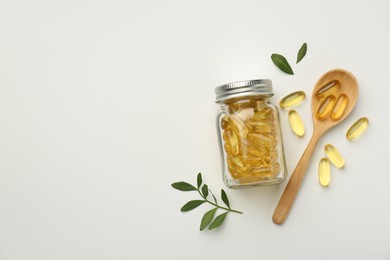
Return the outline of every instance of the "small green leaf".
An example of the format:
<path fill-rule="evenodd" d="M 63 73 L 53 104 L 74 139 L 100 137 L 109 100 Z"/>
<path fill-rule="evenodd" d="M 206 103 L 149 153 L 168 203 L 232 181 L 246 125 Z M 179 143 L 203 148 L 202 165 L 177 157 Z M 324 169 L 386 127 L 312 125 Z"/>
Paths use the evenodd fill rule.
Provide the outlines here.
<path fill-rule="evenodd" d="M 197 186 L 199 189 L 202 183 L 202 176 L 200 172 L 197 177 Z"/>
<path fill-rule="evenodd" d="M 229 208 L 230 208 L 229 201 L 227 196 L 224 190 L 222 188 L 221 190 L 221 197 L 223 201 L 228 207 Z"/>
<path fill-rule="evenodd" d="M 214 195 L 211 191 L 212 190 L 209 190 L 214 200 L 215 204 L 218 204 L 217 201 L 216 197 Z"/>
<path fill-rule="evenodd" d="M 212 230 L 219 227 L 223 222 L 224 221 L 226 216 L 229 213 L 227 212 L 224 213 L 216 217 L 212 223 L 210 225 L 208 229 L 211 230 Z"/>
<path fill-rule="evenodd" d="M 182 212 L 186 212 L 196 208 L 206 202 L 205 200 L 194 200 L 187 202 L 181 209 Z"/>
<path fill-rule="evenodd" d="M 305 57 L 307 50 L 307 45 L 305 42 L 301 47 L 299 51 L 297 56 L 297 60 L 296 63 L 298 63 Z"/>
<path fill-rule="evenodd" d="M 177 183 L 173 183 L 172 186 L 174 188 L 181 191 L 190 191 L 197 190 L 194 186 L 186 182 L 175 182 Z"/>
<path fill-rule="evenodd" d="M 294 75 L 293 71 L 291 67 L 286 59 L 286 58 L 281 55 L 277 54 L 272 54 L 271 57 L 272 60 L 275 65 L 282 71 L 288 74 L 293 75 Z"/>
<path fill-rule="evenodd" d="M 202 188 L 202 192 L 204 196 L 204 198 L 207 198 L 208 194 L 209 194 L 208 187 L 205 183 Z"/>
<path fill-rule="evenodd" d="M 200 228 L 201 231 L 205 229 L 212 221 L 214 217 L 215 213 L 216 212 L 218 208 L 217 207 L 205 213 L 203 217 L 202 218 Z"/>

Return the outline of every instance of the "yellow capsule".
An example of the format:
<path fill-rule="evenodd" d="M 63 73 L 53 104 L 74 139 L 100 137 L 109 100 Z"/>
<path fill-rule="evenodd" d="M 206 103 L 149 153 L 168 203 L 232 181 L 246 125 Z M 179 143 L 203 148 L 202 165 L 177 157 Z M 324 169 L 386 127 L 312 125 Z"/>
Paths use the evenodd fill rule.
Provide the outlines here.
<path fill-rule="evenodd" d="M 249 143 L 253 143 L 247 140 L 244 142 L 243 140 L 242 147 L 242 156 L 245 157 L 251 157 L 255 156 L 258 160 L 259 159 L 269 152 L 266 148 L 257 146 L 256 145 L 252 146 L 253 145 L 246 145 Z"/>
<path fill-rule="evenodd" d="M 259 176 L 255 175 L 257 176 L 249 175 L 245 175 L 241 176 L 239 180 L 240 184 L 252 184 L 263 180 L 264 178 L 263 176 Z"/>
<path fill-rule="evenodd" d="M 235 103 L 233 103 L 228 106 L 229 112 L 229 113 L 233 113 L 239 110 L 240 109 L 241 109 L 239 105 Z"/>
<path fill-rule="evenodd" d="M 233 178 L 240 178 L 242 175 L 251 173 L 250 172 L 250 166 L 246 164 L 238 157 L 232 156 L 228 156 L 227 159 L 228 167 L 229 171 L 232 175 Z"/>
<path fill-rule="evenodd" d="M 305 128 L 301 118 L 297 111 L 293 110 L 292 110 L 288 112 L 288 117 L 290 125 L 290 126 L 294 133 L 298 136 L 303 136 L 305 132 Z"/>
<path fill-rule="evenodd" d="M 279 173 L 280 169 L 280 167 L 278 163 L 273 163 L 275 164 L 265 164 L 260 167 L 253 168 L 252 170 L 252 174 L 256 176 L 262 176 L 264 177 L 273 175 Z"/>
<path fill-rule="evenodd" d="M 325 147 L 325 151 L 329 159 L 337 168 L 341 168 L 344 167 L 345 163 L 344 159 L 337 149 L 332 145 L 331 144 L 327 144 Z"/>
<path fill-rule="evenodd" d="M 223 131 L 223 135 L 222 135 L 224 142 L 225 140 L 225 144 L 224 146 L 227 153 L 233 155 L 237 155 L 239 152 L 239 145 L 237 135 L 232 131 L 228 129 L 227 129 Z"/>
<path fill-rule="evenodd" d="M 233 174 L 234 172 L 236 176 L 237 175 L 240 173 L 241 169 L 241 168 L 237 166 L 237 165 L 233 163 L 231 159 L 233 157 L 229 156 L 228 155 L 227 160 L 229 171 L 229 172 Z"/>
<path fill-rule="evenodd" d="M 267 120 L 271 122 L 274 122 L 275 120 L 275 114 L 273 113 L 269 113 L 266 119 Z"/>
<path fill-rule="evenodd" d="M 263 154 L 267 152 L 267 151 L 263 149 L 249 149 L 248 152 L 249 155 L 253 155 L 259 157 L 259 158 L 263 156 L 265 155 Z"/>
<path fill-rule="evenodd" d="M 258 156 L 249 156 L 245 157 L 245 160 L 244 160 L 246 164 L 252 168 L 260 167 L 262 164 L 262 162 Z"/>
<path fill-rule="evenodd" d="M 266 133 L 270 133 L 274 132 L 274 126 L 273 122 L 265 121 L 256 121 L 250 120 L 246 122 L 247 126 L 251 128 L 249 129 L 254 132 Z"/>
<path fill-rule="evenodd" d="M 246 146 L 245 148 L 243 144 L 242 153 L 245 157 L 247 155 L 251 156 L 255 156 L 259 157 L 263 155 L 263 153 L 260 149 L 256 149 L 258 148 L 251 146 Z"/>
<path fill-rule="evenodd" d="M 291 93 L 284 97 L 279 103 L 280 107 L 285 109 L 286 108 L 296 105 L 302 102 L 305 98 L 305 92 L 301 91 L 298 91 Z"/>
<path fill-rule="evenodd" d="M 234 113 L 234 117 L 235 117 L 243 122 L 244 122 L 250 119 L 254 116 L 254 109 L 252 108 L 244 108 L 246 109 L 241 109 L 241 110 Z"/>
<path fill-rule="evenodd" d="M 329 95 L 335 91 L 340 85 L 338 81 L 336 80 L 335 80 L 327 83 L 318 90 L 315 94 L 316 97 L 325 97 Z"/>
<path fill-rule="evenodd" d="M 229 165 L 228 166 L 228 170 L 233 178 L 235 179 L 239 178 L 240 174 L 237 170 Z"/>
<path fill-rule="evenodd" d="M 234 115 L 231 115 L 228 120 L 230 126 L 233 131 L 239 136 L 243 137 L 247 136 L 249 131 L 248 128 L 243 121 Z"/>
<path fill-rule="evenodd" d="M 226 129 L 228 126 L 228 121 L 229 115 L 225 115 L 225 116 L 221 118 L 221 127 L 222 129 Z"/>
<path fill-rule="evenodd" d="M 262 133 L 250 133 L 248 136 L 248 140 L 252 141 L 256 146 L 265 147 L 272 147 L 276 146 L 277 142 L 277 141 L 274 136 L 268 134 Z"/>
<path fill-rule="evenodd" d="M 262 156 L 264 162 L 268 164 L 269 162 L 269 164 L 274 163 L 277 159 L 277 153 L 275 149 L 271 149 L 266 152 L 269 152 Z"/>
<path fill-rule="evenodd" d="M 252 120 L 259 121 L 265 121 L 263 120 L 270 121 L 274 121 L 274 117 L 272 109 L 269 107 L 267 106 L 255 112 L 253 117 Z"/>
<path fill-rule="evenodd" d="M 348 130 L 346 134 L 347 139 L 350 141 L 352 141 L 356 139 L 364 132 L 368 125 L 369 121 L 367 117 L 362 117 L 353 124 Z"/>
<path fill-rule="evenodd" d="M 234 147 L 227 145 L 229 144 L 225 143 L 224 146 L 226 153 L 230 155 L 234 155 L 234 156 L 239 154 L 239 150 L 237 149 L 235 148 L 237 147 L 232 146 Z"/>
<path fill-rule="evenodd" d="M 231 157 L 230 158 L 231 162 L 235 165 L 241 168 L 245 167 L 244 166 L 243 162 L 237 157 L 233 156 Z"/>
<path fill-rule="evenodd" d="M 330 164 L 328 159 L 326 158 L 322 158 L 319 163 L 318 171 L 319 181 L 321 185 L 325 187 L 329 185 L 331 177 Z"/>
<path fill-rule="evenodd" d="M 265 107 L 267 106 L 265 100 L 263 99 L 255 99 L 251 101 L 253 105 L 251 106 L 254 107 L 256 112 L 259 111 L 260 111 Z"/>
<path fill-rule="evenodd" d="M 251 102 L 247 101 L 244 101 L 240 102 L 236 102 L 229 104 L 229 109 L 230 113 L 233 113 L 241 110 L 244 109 L 248 108 L 252 106 Z"/>
<path fill-rule="evenodd" d="M 273 172 L 274 169 L 273 168 L 271 165 L 263 165 L 259 167 L 257 167 L 252 169 L 252 172 L 255 174 L 265 174 Z"/>
<path fill-rule="evenodd" d="M 334 95 L 331 95 L 327 97 L 320 103 L 316 112 L 316 117 L 321 120 L 325 119 L 333 109 L 336 101 L 336 99 Z"/>
<path fill-rule="evenodd" d="M 267 166 L 262 166 L 257 168 L 251 169 L 253 170 L 249 173 L 239 174 L 239 180 L 241 184 L 249 183 L 253 183 L 255 182 L 264 180 L 273 176 L 279 172 L 279 165 L 269 166 L 271 165 L 265 165 Z"/>
<path fill-rule="evenodd" d="M 345 109 L 347 106 L 348 102 L 348 98 L 345 94 L 341 94 L 337 99 L 336 103 L 332 112 L 331 117 L 332 119 L 337 121 L 338 120 L 343 116 Z"/>

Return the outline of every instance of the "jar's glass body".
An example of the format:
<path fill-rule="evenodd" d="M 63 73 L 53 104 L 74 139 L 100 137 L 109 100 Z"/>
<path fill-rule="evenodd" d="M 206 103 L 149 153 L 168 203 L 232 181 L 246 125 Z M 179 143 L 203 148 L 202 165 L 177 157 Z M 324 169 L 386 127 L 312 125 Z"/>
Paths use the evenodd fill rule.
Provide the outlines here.
<path fill-rule="evenodd" d="M 280 127 L 279 114 L 277 107 L 270 102 L 270 96 L 266 95 L 254 95 L 226 100 L 220 104 L 221 110 L 217 118 L 217 125 L 220 143 L 223 166 L 223 178 L 226 185 L 230 188 L 240 188 L 250 186 L 262 186 L 275 184 L 283 182 L 287 174 L 282 138 Z"/>

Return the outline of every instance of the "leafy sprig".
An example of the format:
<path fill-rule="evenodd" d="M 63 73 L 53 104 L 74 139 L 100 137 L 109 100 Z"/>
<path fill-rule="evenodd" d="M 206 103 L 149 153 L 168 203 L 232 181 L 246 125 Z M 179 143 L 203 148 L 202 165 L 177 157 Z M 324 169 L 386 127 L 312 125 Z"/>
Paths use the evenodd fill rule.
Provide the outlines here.
<path fill-rule="evenodd" d="M 285 57 L 283 55 L 277 54 L 275 54 L 275 53 L 271 55 L 271 58 L 274 64 L 282 71 L 288 74 L 293 75 L 294 75 L 293 69 L 291 67 L 289 63 Z M 299 50 L 297 55 L 297 59 L 296 64 L 300 62 L 305 56 L 307 51 L 307 45 L 308 44 L 304 43 L 303 44 Z"/>
<path fill-rule="evenodd" d="M 307 50 L 307 44 L 305 43 L 304 42 L 300 49 L 297 55 L 297 59 L 296 63 L 298 63 L 305 57 Z"/>
<path fill-rule="evenodd" d="M 272 60 L 275 65 L 282 71 L 288 74 L 293 75 L 294 75 L 294 73 L 290 65 L 285 57 L 279 54 L 272 54 L 271 57 Z"/>
<path fill-rule="evenodd" d="M 230 212 L 238 213 L 239 214 L 243 214 L 242 212 L 237 210 L 231 209 L 229 201 L 226 192 L 221 188 L 221 198 L 224 203 L 227 207 L 219 205 L 216 198 L 209 188 L 207 184 L 203 184 L 202 176 L 200 172 L 197 177 L 197 187 L 194 186 L 186 182 L 176 182 L 172 184 L 172 187 L 178 190 L 183 191 L 197 191 L 202 198 L 202 200 L 192 200 L 186 203 L 181 209 L 182 212 L 186 212 L 196 208 L 205 203 L 207 203 L 213 206 L 213 208 L 205 213 L 202 218 L 200 226 L 201 231 L 208 227 L 209 231 L 215 229 L 222 225 L 225 219 L 226 215 Z M 215 215 L 218 209 L 226 211 L 215 218 Z M 214 202 L 207 199 L 207 198 L 210 193 L 214 201 Z"/>

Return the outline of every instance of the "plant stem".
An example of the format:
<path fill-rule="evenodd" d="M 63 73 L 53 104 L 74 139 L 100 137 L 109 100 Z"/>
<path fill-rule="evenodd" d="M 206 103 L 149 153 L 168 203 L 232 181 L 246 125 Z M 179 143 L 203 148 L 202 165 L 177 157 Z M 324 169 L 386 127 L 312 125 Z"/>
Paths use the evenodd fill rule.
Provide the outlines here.
<path fill-rule="evenodd" d="M 211 204 L 217 207 L 218 208 L 231 212 L 237 213 L 239 214 L 243 214 L 243 212 L 237 210 L 233 210 L 233 209 L 220 206 L 217 204 L 210 201 L 205 197 L 203 195 L 200 191 L 201 190 L 197 189 L 198 192 L 203 199 L 204 197 L 204 200 L 210 204 Z"/>

